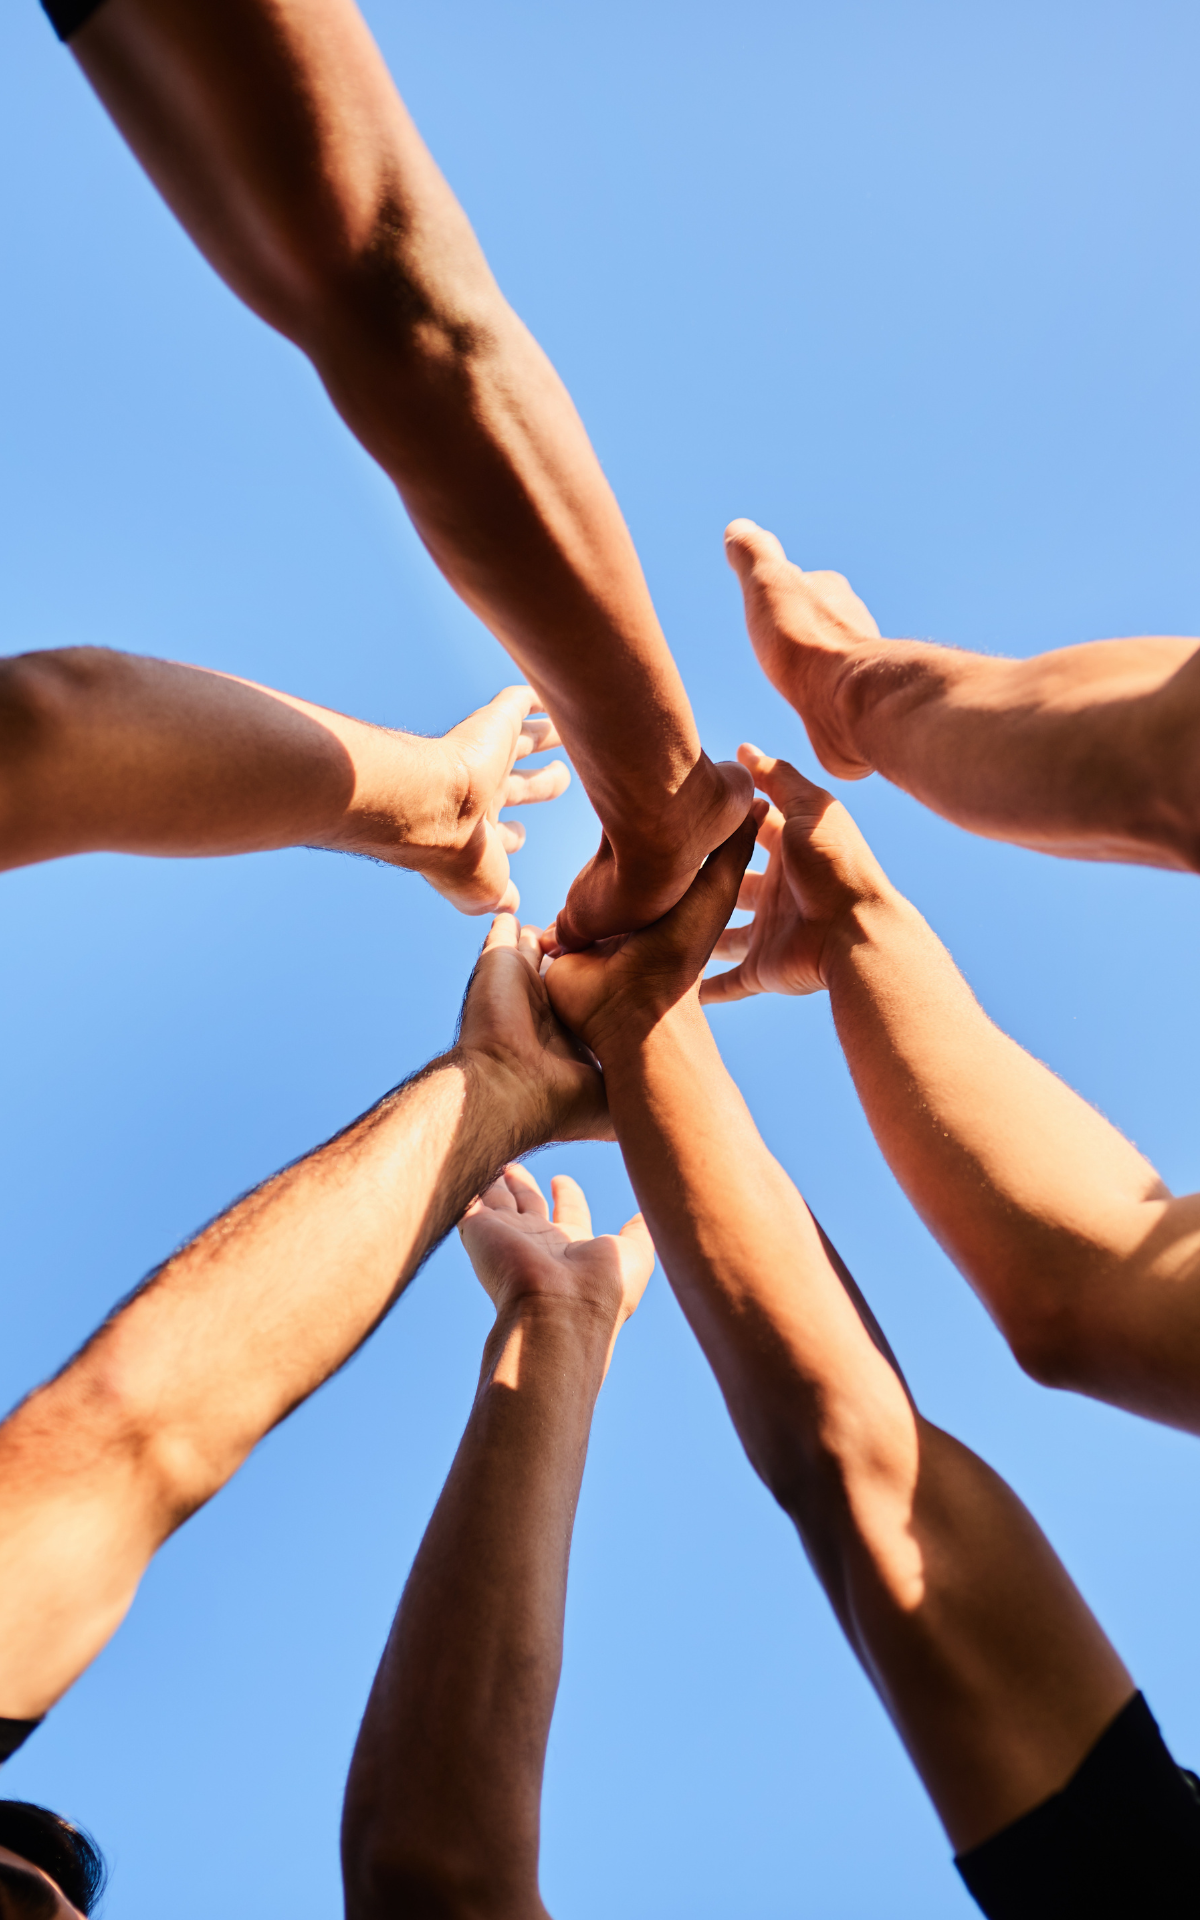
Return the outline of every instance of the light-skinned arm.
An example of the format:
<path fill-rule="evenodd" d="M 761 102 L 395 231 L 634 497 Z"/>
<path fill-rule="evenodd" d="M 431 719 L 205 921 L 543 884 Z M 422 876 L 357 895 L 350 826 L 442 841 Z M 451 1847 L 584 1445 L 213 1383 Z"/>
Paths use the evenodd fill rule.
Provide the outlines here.
<path fill-rule="evenodd" d="M 553 1218 L 531 1174 L 513 1166 L 468 1212 L 461 1229 L 472 1264 L 497 1308 L 467 1429 L 414 1563 L 374 1684 L 350 1769 L 343 1827 L 343 1863 L 348 1920 L 390 1920 L 398 1914 L 436 1914 L 440 1920 L 545 1920 L 537 1878 L 542 1774 L 560 1669 L 569 1552 L 594 1406 L 620 1328 L 638 1304 L 654 1263 L 654 1251 L 640 1217 L 628 1222 L 619 1235 L 594 1237 L 586 1199 L 573 1179 L 553 1179 Z"/>
<path fill-rule="evenodd" d="M 995 658 L 919 641 L 883 638 L 870 612 L 839 573 L 803 570 L 789 561 L 777 537 L 742 519 L 726 531 L 727 553 L 742 583 L 748 629 L 760 663 L 772 683 L 800 714 L 822 766 L 840 779 L 858 779 L 876 770 L 933 810 L 972 832 L 1060 856 L 1200 871 L 1200 639 L 1161 635 L 1099 640 L 1023 659 Z"/>
<path fill-rule="evenodd" d="M 498 818 L 502 807 L 555 798 L 570 780 L 561 761 L 532 773 L 513 771 L 516 760 L 559 743 L 549 721 L 531 716 L 537 700 L 528 687 L 510 687 L 439 739 L 374 726 L 223 673 L 104 649 L 75 648 L 0 659 L 0 869 L 96 850 L 183 857 L 226 855 L 302 844 L 354 853 L 417 871 L 463 912 L 511 911 L 519 903 L 507 856 L 524 843 L 524 826 Z"/>
<path fill-rule="evenodd" d="M 747 875 L 739 898 L 754 922 L 721 936 L 715 954 L 740 964 L 704 984 L 711 1003 L 763 991 L 798 993 L 829 990 L 836 1027 L 868 1121 L 897 1178 L 932 1232 L 987 1306 L 1024 1368 L 1044 1383 L 1094 1395 L 1153 1419 L 1200 1432 L 1200 1195 L 1174 1197 L 1146 1159 L 1089 1104 L 991 1023 L 924 918 L 891 885 L 844 807 L 786 763 L 744 746 L 740 757 L 776 805 L 761 834 L 770 854 L 765 874 Z"/>
<path fill-rule="evenodd" d="M 162 1542 L 229 1479 L 259 1440 L 344 1363 L 383 1317 L 429 1252 L 511 1157 L 551 1139 L 606 1136 L 601 1078 L 554 1018 L 537 974 L 537 943 L 505 915 L 496 920 L 469 987 L 457 1045 L 319 1150 L 282 1172 L 216 1220 L 122 1305 L 57 1377 L 35 1391 L 0 1425 L 0 1716 L 17 1721 L 40 1717 L 96 1656 L 122 1621 L 149 1560 Z"/>
<path fill-rule="evenodd" d="M 901 1735 L 957 1850 L 968 1850 L 1058 1790 L 1132 1693 L 1132 1682 L 1038 1527 L 1009 1488 L 981 1460 L 921 1416 L 861 1298 L 788 1177 L 767 1150 L 722 1062 L 698 1000 L 699 975 L 733 904 L 753 839 L 749 826 L 712 858 L 683 901 L 663 922 L 610 950 L 554 960 L 546 976 L 552 1003 L 600 1059 L 619 1143 L 660 1259 L 719 1382 L 751 1464 L 792 1519 L 840 1622 Z"/>
<path fill-rule="evenodd" d="M 106 0 L 72 37 L 71 48 L 118 127 L 198 246 L 246 303 L 308 354 L 346 423 L 394 481 L 432 558 L 535 684 L 573 759 L 605 830 L 601 851 L 575 884 L 559 927 L 563 940 L 582 940 L 653 919 L 680 896 L 703 857 L 744 813 L 751 795 L 737 766 L 715 767 L 702 751 L 685 691 L 659 626 L 630 536 L 574 407 L 554 369 L 500 292 L 466 217 L 427 151 L 353 0 Z"/>

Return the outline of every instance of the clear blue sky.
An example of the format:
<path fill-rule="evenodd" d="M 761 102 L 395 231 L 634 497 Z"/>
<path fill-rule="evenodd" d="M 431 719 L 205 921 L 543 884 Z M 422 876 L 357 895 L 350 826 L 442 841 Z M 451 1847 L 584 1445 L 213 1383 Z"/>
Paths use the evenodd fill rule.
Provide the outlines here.
<path fill-rule="evenodd" d="M 711 750 L 726 755 L 747 735 L 814 770 L 799 724 L 756 672 L 719 536 L 735 512 L 773 526 L 801 561 L 845 569 L 889 631 L 1018 653 L 1111 633 L 1200 630 L 1196 71 L 1200 22 L 1186 3 L 743 0 L 611 0 L 603 6 L 376 0 L 369 12 L 399 82 L 512 297 L 567 377 L 628 515 Z M 5 294 L 0 309 L 0 645 L 9 650 L 91 641 L 229 668 L 376 720 L 439 732 L 511 676 L 503 654 L 436 577 L 385 483 L 344 432 L 304 363 L 227 295 L 154 196 L 30 0 L 0 18 L 0 132 Z M 298 851 L 200 864 L 87 857 L 3 878 L 2 1400 L 50 1371 L 142 1273 L 235 1194 L 343 1123 L 447 1041 L 479 932 L 407 875 Z M 624 1338 L 599 1411 L 577 1531 L 563 1684 L 547 1776 L 543 1887 L 561 1920 L 941 1920 L 973 1911 L 893 1732 L 841 1640 L 792 1534 L 748 1469 L 661 1274 Z M 119 1638 L 4 1775 L 4 1791 L 57 1804 L 95 1827 L 116 1867 L 111 1909 L 125 1920 L 256 1912 L 313 1920 L 339 1912 L 335 1844 L 342 1776 L 388 1619 L 465 1417 L 489 1310 L 455 1243 L 434 1259 L 378 1338 L 159 1558 Z M 1029 1384 L 897 1191 L 862 1122 L 822 1002 L 768 1002 L 720 1011 L 716 1032 L 770 1143 L 794 1174 L 873 1302 L 927 1411 L 995 1463 L 1033 1508 L 1129 1661 L 1183 1762 L 1200 1766 L 1198 1443 Z M 1178 1188 L 1196 1185 L 1199 883 L 1185 877 L 1057 863 L 967 838 L 875 780 L 844 793 L 889 869 L 947 941 L 990 1012 L 1128 1131 Z M 579 789 L 535 822 L 517 870 L 530 918 L 549 918 L 596 833 Z M 545 1155 L 585 1179 L 604 1228 L 631 1210 L 615 1147 Z"/>

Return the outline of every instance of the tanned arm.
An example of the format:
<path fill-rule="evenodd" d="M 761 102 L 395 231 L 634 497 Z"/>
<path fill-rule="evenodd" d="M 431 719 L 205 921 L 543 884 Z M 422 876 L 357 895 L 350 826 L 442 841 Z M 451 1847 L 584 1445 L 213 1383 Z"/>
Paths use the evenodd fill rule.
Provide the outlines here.
<path fill-rule="evenodd" d="M 106 0 L 71 39 L 72 50 L 126 139 L 193 238 L 236 293 L 307 353 L 350 428 L 394 481 L 432 558 L 534 683 L 574 760 L 605 829 L 601 853 L 575 884 L 558 932 L 568 942 L 648 922 L 677 899 L 704 856 L 744 813 L 750 793 L 736 767 L 715 767 L 702 752 L 686 695 L 655 615 L 631 539 L 577 414 L 550 363 L 502 296 L 465 216 L 427 151 L 352 0 Z"/>
<path fill-rule="evenodd" d="M 0 1715 L 28 1720 L 43 1714 L 100 1651 L 124 1617 L 149 1559 L 164 1540 L 227 1481 L 259 1440 L 346 1361 L 387 1311 L 428 1253 L 509 1158 L 552 1137 L 591 1137 L 606 1131 L 600 1078 L 552 1017 L 536 968 L 537 947 L 504 915 L 494 925 L 470 986 L 458 1044 L 321 1149 L 270 1180 L 206 1229 L 121 1306 L 58 1377 L 36 1391 L 0 1426 Z"/>
<path fill-rule="evenodd" d="M 715 1002 L 761 991 L 829 992 L 837 1029 L 869 1123 L 896 1176 L 931 1230 L 986 1304 L 1024 1367 L 1047 1384 L 1073 1388 L 1158 1420 L 1200 1432 L 1200 1195 L 1174 1197 L 1151 1165 L 1107 1120 L 990 1022 L 933 931 L 887 879 L 845 809 L 786 763 L 744 746 L 742 760 L 777 806 L 762 835 L 771 855 L 765 875 L 747 875 L 740 898 L 755 920 L 721 937 L 715 952 L 740 964 L 705 985 L 705 998 Z"/>
<path fill-rule="evenodd" d="M 924 642 L 883 638 L 872 615 L 839 573 L 803 571 L 789 561 L 776 537 L 741 519 L 726 532 L 727 553 L 742 582 L 749 633 L 767 677 L 801 715 L 821 764 L 838 778 L 856 779 L 876 770 L 933 810 L 972 832 L 1062 856 L 1200 871 L 1200 639 L 1158 635 L 1095 641 L 1024 659 L 994 658 Z"/>
<path fill-rule="evenodd" d="M 674 913 L 612 954 L 567 955 L 547 973 L 552 1002 L 602 1060 L 612 1115 L 632 1181 L 667 1274 L 711 1364 L 752 1465 L 792 1519 L 846 1633 L 905 1742 L 956 1848 L 969 1849 L 1060 1788 L 1133 1691 L 1128 1675 L 1030 1515 L 990 1468 L 920 1416 L 879 1331 L 793 1185 L 765 1147 L 721 1060 L 698 1003 L 698 976 L 733 905 L 752 839 L 745 828 L 710 863 Z"/>
<path fill-rule="evenodd" d="M 509 688 L 442 738 L 431 739 L 377 727 L 222 673 L 103 649 L 77 648 L 0 659 L 0 869 L 95 850 L 182 857 L 226 855 L 302 844 L 355 853 L 420 872 L 462 912 L 511 911 L 519 900 L 506 857 L 524 842 L 524 827 L 498 818 L 501 807 L 555 798 L 570 779 L 561 761 L 532 774 L 513 771 L 515 760 L 558 743 L 549 721 L 530 717 L 536 698 L 528 688 Z"/>

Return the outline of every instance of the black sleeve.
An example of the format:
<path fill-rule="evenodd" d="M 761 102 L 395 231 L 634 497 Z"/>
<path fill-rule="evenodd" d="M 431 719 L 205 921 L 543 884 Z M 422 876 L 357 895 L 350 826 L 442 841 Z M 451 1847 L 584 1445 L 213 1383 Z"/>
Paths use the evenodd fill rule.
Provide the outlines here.
<path fill-rule="evenodd" d="M 42 4 L 60 40 L 64 42 L 97 10 L 102 0 L 42 0 Z"/>
<path fill-rule="evenodd" d="M 1191 1777 L 1173 1761 L 1145 1699 L 1138 1693 L 1106 1729 L 1064 1789 L 955 1861 L 964 1882 L 989 1920 L 1195 1920 L 1200 1913 L 1200 1799 Z"/>
<path fill-rule="evenodd" d="M 14 1720 L 0 1717 L 0 1764 L 7 1760 L 28 1738 L 41 1723 L 41 1719 L 29 1720 Z"/>

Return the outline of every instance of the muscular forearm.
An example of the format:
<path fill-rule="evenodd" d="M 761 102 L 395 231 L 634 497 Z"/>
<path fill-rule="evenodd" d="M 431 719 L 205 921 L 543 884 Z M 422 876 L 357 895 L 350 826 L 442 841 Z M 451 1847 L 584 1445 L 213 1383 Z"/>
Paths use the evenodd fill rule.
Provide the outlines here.
<path fill-rule="evenodd" d="M 186 227 L 237 293 L 308 352 L 350 427 L 396 482 L 429 550 L 460 593 L 493 629 L 545 698 L 607 827 L 646 839 L 656 794 L 664 806 L 699 760 L 699 744 L 684 690 L 663 639 L 628 532 L 569 397 L 547 360 L 500 294 L 467 221 L 413 126 L 351 0 L 297 0 L 285 9 L 245 0 L 107 0 L 72 40 L 72 48 L 120 128 Z"/>
<path fill-rule="evenodd" d="M 936 1237 L 980 1294 L 1030 1372 L 1056 1384 L 1074 1386 L 1158 1417 L 1195 1425 L 1200 1413 L 1200 1306 L 1192 1277 L 1200 1264 L 1200 1209 L 1194 1199 L 1174 1200 L 1148 1162 L 1103 1117 L 988 1020 L 940 943 L 914 908 L 891 893 L 864 906 L 826 948 L 825 973 L 839 1035 L 871 1128 L 899 1181 Z"/>
<path fill-rule="evenodd" d="M 720 1058 L 703 1014 L 690 996 L 642 1041 L 617 1038 L 603 1055 L 609 1105 L 629 1174 L 661 1259 L 718 1380 L 750 1460 L 777 1498 L 792 1511 L 812 1468 L 817 1436 L 837 1415 L 828 1393 L 840 1370 L 836 1357 L 864 1346 L 863 1320 L 832 1267 L 813 1218 L 790 1180 L 767 1149 Z M 893 1369 L 878 1347 L 867 1339 L 862 1364 L 886 1396 L 904 1398 Z"/>
<path fill-rule="evenodd" d="M 536 1298 L 502 1309 L 486 1347 L 478 1393 L 461 1445 L 411 1572 L 367 1708 L 349 1775 L 343 1831 L 347 1911 L 356 1920 L 410 1911 L 456 1914 L 479 1911 L 524 1920 L 544 1911 L 536 1890 L 542 1768 L 559 1676 L 570 1539 L 594 1407 L 614 1329 L 611 1319 L 578 1300 Z"/>
<path fill-rule="evenodd" d="M 1200 653 L 1194 638 L 1150 637 L 1083 644 L 1025 660 L 995 659 L 908 641 L 864 642 L 839 675 L 835 729 L 849 751 L 938 812 L 971 830 L 1060 855 L 1193 869 L 1200 865 Z"/>
<path fill-rule="evenodd" d="M 0 866 L 13 867 L 93 849 L 179 857 L 228 854 L 303 844 L 344 848 L 415 866 L 427 858 L 456 812 L 455 770 L 441 743 L 381 730 L 281 693 L 215 672 L 101 649 L 79 648 L 0 660 Z"/>
<path fill-rule="evenodd" d="M 764 1148 L 698 1017 L 665 1019 L 642 1049 L 604 1056 L 610 1105 L 634 1183 L 667 1271 L 719 1380 L 749 1458 L 793 1519 L 848 1638 L 882 1697 L 957 1847 L 970 1846 L 1059 1787 L 1132 1689 L 1127 1676 L 1031 1518 L 985 1464 L 919 1417 L 867 1311 L 823 1244 L 802 1200 Z"/>
<path fill-rule="evenodd" d="M 60 1377 L 31 1396 L 0 1428 L 0 1713 L 32 1718 L 59 1696 L 104 1644 L 125 1614 L 148 1559 L 164 1538 L 228 1479 L 260 1438 L 347 1359 L 387 1310 L 421 1261 L 501 1164 L 533 1143 L 535 1123 L 511 1081 L 471 1054 L 454 1052 L 387 1099 L 342 1135 L 241 1202 L 177 1256 L 104 1327 Z"/>

